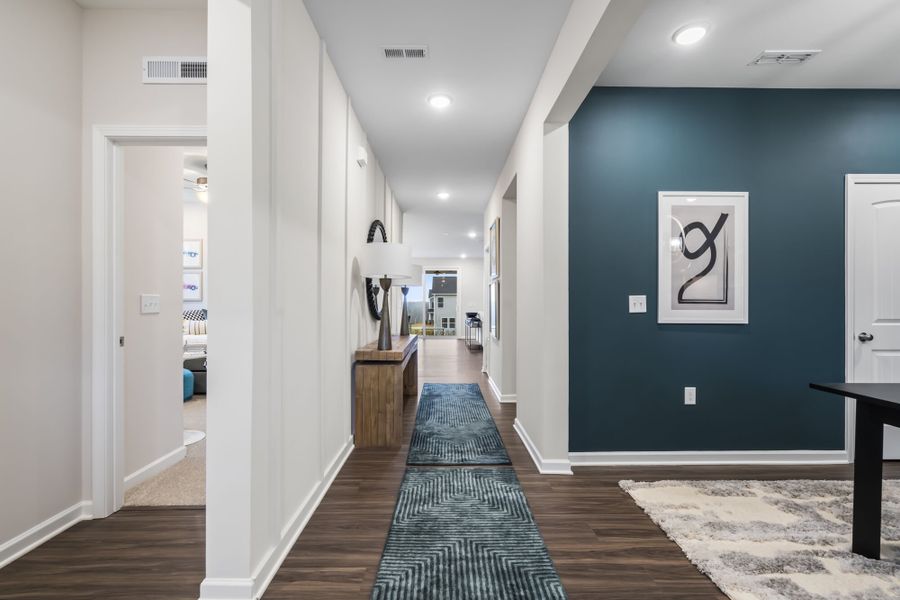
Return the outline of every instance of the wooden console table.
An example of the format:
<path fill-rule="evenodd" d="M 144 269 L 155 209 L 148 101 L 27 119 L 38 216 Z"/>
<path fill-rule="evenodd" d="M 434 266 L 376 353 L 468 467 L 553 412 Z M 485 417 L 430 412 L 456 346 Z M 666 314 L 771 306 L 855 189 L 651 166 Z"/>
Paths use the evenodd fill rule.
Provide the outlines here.
<path fill-rule="evenodd" d="M 418 394 L 418 335 L 392 337 L 392 350 L 378 351 L 376 341 L 355 351 L 355 446 L 359 448 L 372 447 L 398 447 L 402 445 L 404 396 Z"/>

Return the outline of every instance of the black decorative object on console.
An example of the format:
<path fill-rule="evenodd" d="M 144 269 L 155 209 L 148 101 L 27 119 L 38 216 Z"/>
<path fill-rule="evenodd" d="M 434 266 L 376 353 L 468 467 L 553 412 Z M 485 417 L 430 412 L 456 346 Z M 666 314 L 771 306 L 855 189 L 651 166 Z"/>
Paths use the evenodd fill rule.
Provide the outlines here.
<path fill-rule="evenodd" d="M 367 301 L 370 313 L 375 320 L 381 321 L 381 312 L 378 307 L 377 297 L 381 289 L 373 283 L 373 279 L 367 277 L 365 280 Z M 386 231 L 383 223 L 379 220 L 374 220 L 371 225 L 367 237 L 367 243 L 374 243 L 376 232 L 380 232 L 382 242 L 387 243 L 388 241 Z"/>

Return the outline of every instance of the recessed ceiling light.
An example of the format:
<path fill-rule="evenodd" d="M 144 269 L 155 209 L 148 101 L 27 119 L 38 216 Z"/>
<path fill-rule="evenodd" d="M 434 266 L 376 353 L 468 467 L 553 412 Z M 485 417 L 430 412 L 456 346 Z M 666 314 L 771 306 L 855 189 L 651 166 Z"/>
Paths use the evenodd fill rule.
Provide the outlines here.
<path fill-rule="evenodd" d="M 428 97 L 428 103 L 434 108 L 439 109 L 443 109 L 448 107 L 452 104 L 452 100 L 450 96 L 445 94 L 434 94 Z"/>
<path fill-rule="evenodd" d="M 467 257 L 468 256 L 464 253 L 460 255 L 461 260 L 462 259 L 466 259 Z"/>
<path fill-rule="evenodd" d="M 691 45 L 696 43 L 705 37 L 708 30 L 708 28 L 704 25 L 695 24 L 682 27 L 675 32 L 672 38 L 675 43 L 679 45 Z"/>
<path fill-rule="evenodd" d="M 443 191 L 437 194 L 438 199 L 443 200 L 448 200 L 450 196 L 449 192 Z"/>
<path fill-rule="evenodd" d="M 477 233 L 475 231 L 471 231 L 468 233 L 468 237 L 472 239 L 474 239 L 477 237 Z"/>

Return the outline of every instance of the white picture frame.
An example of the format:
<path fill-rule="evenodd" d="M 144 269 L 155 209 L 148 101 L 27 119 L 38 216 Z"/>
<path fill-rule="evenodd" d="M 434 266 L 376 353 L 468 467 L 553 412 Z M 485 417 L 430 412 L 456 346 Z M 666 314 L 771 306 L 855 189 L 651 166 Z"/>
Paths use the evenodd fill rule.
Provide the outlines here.
<path fill-rule="evenodd" d="M 749 192 L 658 192 L 658 324 L 747 324 L 749 320 Z"/>
<path fill-rule="evenodd" d="M 499 320 L 500 316 L 500 282 L 497 280 L 490 283 L 489 300 L 489 331 L 491 336 L 496 340 L 500 340 L 500 324 Z"/>
<path fill-rule="evenodd" d="M 200 239 L 185 239 L 183 242 L 183 263 L 182 267 L 185 269 L 203 269 L 203 241 Z"/>
<path fill-rule="evenodd" d="M 499 246 L 500 240 L 500 218 L 496 217 L 490 228 L 489 251 L 490 281 L 494 281 L 500 277 L 500 250 Z"/>
<path fill-rule="evenodd" d="M 188 302 L 202 302 L 203 298 L 203 291 L 202 272 L 183 272 L 183 301 Z"/>

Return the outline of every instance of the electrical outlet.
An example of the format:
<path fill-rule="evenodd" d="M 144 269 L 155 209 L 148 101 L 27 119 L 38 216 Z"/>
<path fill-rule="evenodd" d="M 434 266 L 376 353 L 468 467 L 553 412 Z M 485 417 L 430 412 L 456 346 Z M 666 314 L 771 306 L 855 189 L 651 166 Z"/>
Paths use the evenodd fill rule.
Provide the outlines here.
<path fill-rule="evenodd" d="M 684 405 L 696 405 L 696 387 L 684 387 Z"/>
<path fill-rule="evenodd" d="M 646 295 L 629 295 L 629 313 L 647 313 L 647 304 Z"/>

